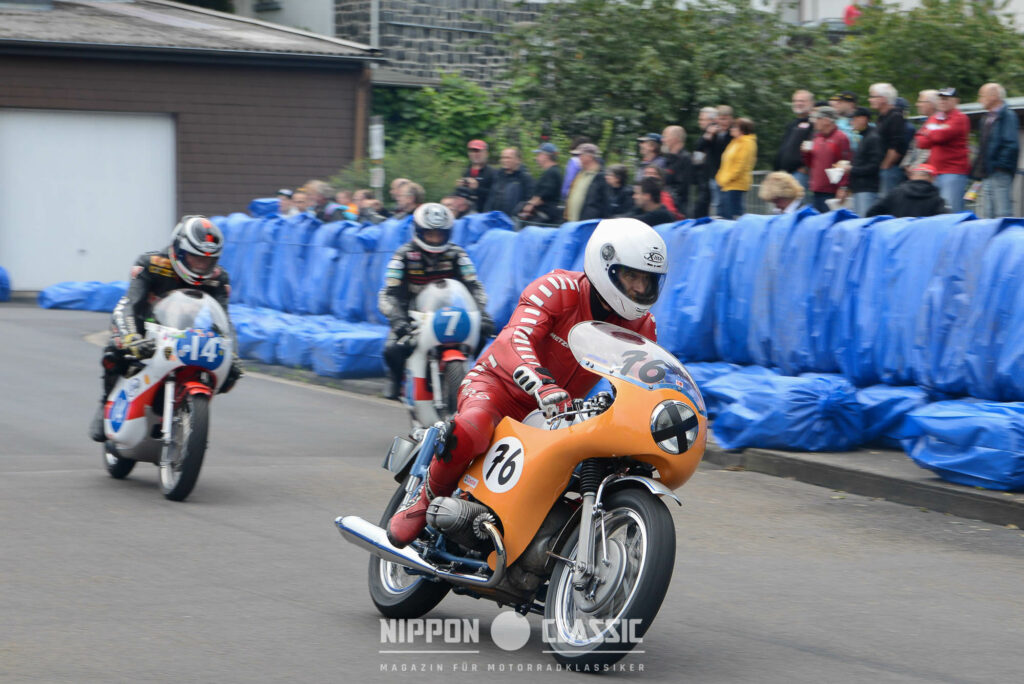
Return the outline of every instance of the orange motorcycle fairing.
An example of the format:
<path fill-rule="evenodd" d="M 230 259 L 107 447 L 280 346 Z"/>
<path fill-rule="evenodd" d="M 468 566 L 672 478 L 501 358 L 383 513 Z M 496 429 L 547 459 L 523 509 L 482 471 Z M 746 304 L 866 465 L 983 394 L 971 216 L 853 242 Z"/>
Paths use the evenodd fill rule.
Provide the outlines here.
<path fill-rule="evenodd" d="M 513 563 L 530 543 L 554 504 L 564 492 L 577 465 L 586 459 L 626 457 L 653 465 L 657 470 L 658 480 L 670 489 L 677 489 L 693 475 L 704 453 L 707 436 L 707 419 L 685 394 L 668 388 L 648 390 L 616 377 L 605 375 L 616 389 L 616 399 L 608 411 L 579 423 L 555 430 L 537 429 L 506 417 L 497 425 L 489 451 L 473 460 L 458 485 L 494 511 L 503 526 L 508 564 Z M 665 400 L 682 401 L 694 411 L 699 425 L 696 439 L 680 454 L 667 453 L 657 445 L 652 434 L 652 416 L 657 406 Z M 487 561 L 495 568 L 493 552 Z"/>

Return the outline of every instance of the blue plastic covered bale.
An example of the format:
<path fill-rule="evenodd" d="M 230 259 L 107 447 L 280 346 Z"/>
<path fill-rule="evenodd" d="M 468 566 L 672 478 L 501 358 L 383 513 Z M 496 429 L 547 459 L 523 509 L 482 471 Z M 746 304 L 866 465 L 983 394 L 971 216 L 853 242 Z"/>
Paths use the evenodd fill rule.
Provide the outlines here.
<path fill-rule="evenodd" d="M 281 332 L 277 340 L 277 347 L 275 351 L 277 363 L 292 367 L 311 369 L 314 343 L 319 336 L 329 332 L 341 332 L 351 330 L 360 324 L 346 322 L 331 316 L 303 316 L 296 324 Z"/>
<path fill-rule="evenodd" d="M 465 248 L 474 244 L 487 232 L 491 230 L 501 230 L 514 231 L 515 226 L 509 217 L 503 213 L 498 211 L 468 215 L 458 220 L 453 228 L 451 241 Z"/>
<path fill-rule="evenodd" d="M 265 305 L 277 310 L 287 312 L 295 312 L 299 309 L 304 281 L 308 278 L 307 265 L 307 257 L 313 234 L 323 225 L 318 219 L 306 212 L 286 218 L 274 234 L 269 275 L 265 290 Z"/>
<path fill-rule="evenodd" d="M 39 292 L 37 301 L 41 308 L 97 311 L 110 313 L 128 290 L 128 281 L 115 281 L 107 283 L 99 281 L 68 281 L 55 284 Z"/>
<path fill-rule="evenodd" d="M 367 291 L 374 287 L 369 275 L 370 266 L 381 232 L 379 226 L 360 226 L 356 228 L 344 230 L 339 237 L 339 256 L 334 281 L 331 288 L 331 314 L 354 323 L 365 320 Z"/>
<path fill-rule="evenodd" d="M 282 219 L 275 217 L 250 220 L 244 227 L 237 257 L 237 272 L 231 273 L 233 284 L 232 300 L 251 306 L 265 306 L 265 289 L 269 276 L 275 232 L 283 223 Z"/>
<path fill-rule="evenodd" d="M 809 333 L 811 349 L 811 369 L 818 372 L 835 372 L 840 370 L 840 357 L 848 351 L 849 345 L 845 335 L 852 325 L 844 317 L 852 312 L 858 285 L 857 277 L 871 234 L 868 226 L 883 219 L 877 217 L 863 219 L 850 219 L 835 224 L 822 238 L 818 267 L 811 278 L 811 294 L 809 320 Z"/>
<path fill-rule="evenodd" d="M 248 260 L 251 247 L 258 234 L 260 219 L 255 219 L 246 214 L 237 212 L 225 217 L 216 217 L 212 219 L 221 229 L 225 237 L 224 249 L 220 259 L 220 265 L 228 272 L 231 279 L 232 289 L 230 298 L 231 302 L 243 303 L 245 291 L 242 284 L 245 278 L 244 267 Z"/>
<path fill-rule="evenodd" d="M 0 302 L 5 302 L 10 300 L 11 293 L 10 280 L 7 271 L 2 267 L 0 267 Z"/>
<path fill-rule="evenodd" d="M 363 324 L 347 331 L 322 333 L 314 338 L 312 360 L 312 368 L 318 375 L 347 378 L 378 377 L 384 374 L 383 349 L 388 330 L 387 326 Z"/>
<path fill-rule="evenodd" d="M 279 210 L 279 201 L 277 197 L 271 197 L 267 198 L 257 198 L 252 200 L 248 206 L 248 210 L 251 215 L 255 217 L 266 217 L 277 214 Z"/>
<path fill-rule="evenodd" d="M 902 230 L 882 234 L 888 239 L 883 289 L 878 300 L 884 300 L 885 314 L 880 318 L 875 347 L 875 366 L 882 382 L 893 385 L 904 385 L 915 383 L 912 360 L 915 334 L 928 284 L 937 265 L 944 243 L 956 225 L 974 217 L 969 213 L 939 215 L 911 220 Z M 882 241 L 877 239 L 874 244 L 879 245 Z"/>
<path fill-rule="evenodd" d="M 891 251 L 913 219 L 897 218 L 878 221 L 865 225 L 866 235 L 860 251 L 854 254 L 845 283 L 845 291 L 840 304 L 840 336 L 838 340 L 837 356 L 841 372 L 859 386 L 867 386 L 880 383 L 880 375 L 877 361 L 883 320 L 888 314 L 889 296 L 887 292 Z"/>
<path fill-rule="evenodd" d="M 967 346 L 964 355 L 966 387 L 970 396 L 998 401 L 1024 401 L 1024 336 L 1020 329 L 1024 321 L 1024 226 L 1012 225 L 1005 228 L 990 240 L 982 258 L 981 274 L 972 304 L 968 327 Z"/>
<path fill-rule="evenodd" d="M 930 403 L 930 399 L 926 391 L 921 388 L 912 386 L 904 387 L 892 386 L 883 384 L 859 389 L 855 395 L 862 408 L 864 425 L 863 440 L 865 444 L 875 444 L 889 448 L 900 448 L 901 438 L 905 435 L 904 426 L 908 414 Z"/>
<path fill-rule="evenodd" d="M 775 350 L 775 334 L 783 327 L 797 339 L 787 341 L 799 351 L 800 330 L 806 326 L 806 287 L 801 287 L 800 276 L 812 267 L 800 261 L 814 261 L 816 250 L 808 246 L 804 249 L 797 249 L 812 241 L 804 240 L 792 244 L 791 234 L 802 220 L 818 215 L 813 208 L 805 208 L 798 212 L 773 216 L 769 220 L 764 238 L 761 259 L 753 265 L 750 313 L 747 346 L 753 364 L 765 366 L 778 365 L 772 360 L 781 354 Z M 780 288 L 796 299 L 794 317 L 792 321 L 775 321 L 775 310 L 777 302 L 776 289 Z M 798 370 L 782 369 L 788 373 L 794 373 Z M 780 276 L 786 281 L 780 282 Z"/>
<path fill-rule="evenodd" d="M 518 301 L 522 289 L 516 286 L 515 264 L 507 256 L 514 252 L 518 234 L 508 231 L 495 230 L 487 232 L 479 241 L 468 249 L 468 254 L 474 263 L 480 280 L 484 286 L 488 297 L 488 310 L 499 329 L 507 323 Z"/>
<path fill-rule="evenodd" d="M 740 364 L 752 364 L 749 342 L 751 329 L 752 305 L 757 284 L 755 278 L 765 253 L 769 225 L 774 217 L 748 214 L 736 221 L 727 235 L 719 261 L 720 266 L 716 291 L 715 310 L 715 345 L 720 359 Z"/>
<path fill-rule="evenodd" d="M 366 275 L 361 288 L 363 314 L 359 320 L 382 324 L 388 322 L 378 308 L 378 293 L 385 285 L 387 265 L 397 250 L 413 238 L 414 228 L 411 215 L 400 219 L 390 219 L 379 224 L 380 234 L 368 260 Z"/>
<path fill-rule="evenodd" d="M 772 269 L 764 274 L 764 290 L 770 302 L 770 309 L 765 319 L 769 322 L 767 326 L 755 315 L 754 333 L 758 333 L 756 341 L 761 349 L 761 354 L 751 353 L 756 358 L 768 357 L 771 365 L 778 366 L 783 374 L 794 375 L 807 371 L 830 372 L 838 369 L 831 354 L 823 367 L 818 365 L 813 336 L 817 328 L 815 316 L 822 310 L 815 306 L 822 294 L 818 280 L 823 264 L 830 257 L 831 236 L 846 222 L 857 217 L 845 209 L 821 214 L 814 212 L 799 212 L 797 221 L 787 235 Z"/>
<path fill-rule="evenodd" d="M 540 257 L 537 274 L 544 274 L 556 269 L 561 269 L 573 271 L 583 271 L 584 249 L 588 240 L 599 222 L 595 219 L 577 222 L 569 222 L 556 229 L 556 236 L 550 245 L 548 251 Z"/>
<path fill-rule="evenodd" d="M 984 254 L 990 240 L 1007 226 L 1024 224 L 1023 219 L 988 219 L 962 222 L 954 225 L 943 242 L 932 276 L 926 289 L 916 327 L 912 358 L 913 374 L 917 383 L 930 389 L 955 395 L 967 394 L 965 354 L 971 343 L 970 321 L 982 272 Z"/>
<path fill-rule="evenodd" d="M 740 367 L 733 372 L 727 372 L 705 379 L 704 383 L 694 377 L 703 396 L 709 417 L 714 418 L 724 407 L 741 400 L 746 393 L 765 386 L 767 378 L 778 375 L 777 370 L 756 366 Z M 707 364 L 707 375 L 718 369 L 711 364 Z M 700 364 L 692 364 L 699 374 Z"/>
<path fill-rule="evenodd" d="M 796 377 L 776 375 L 765 375 L 748 389 L 735 401 L 723 407 L 713 424 L 713 432 L 718 443 L 725 449 L 753 447 L 808 451 L 845 451 L 860 445 L 863 434 L 863 419 L 861 407 L 856 398 L 856 388 L 842 376 L 817 374 L 812 377 Z M 713 385 L 739 374 L 735 373 L 708 384 Z"/>
<path fill-rule="evenodd" d="M 931 404 L 911 412 L 907 420 L 907 438 L 902 444 L 912 460 L 920 466 L 933 471 L 944 479 L 960 484 L 1004 491 L 1019 491 L 1024 489 L 1024 404 L 981 401 L 944 401 Z"/>
<path fill-rule="evenodd" d="M 558 234 L 558 229 L 530 226 L 523 229 L 515 234 L 515 239 L 512 244 L 513 250 L 510 256 L 504 258 L 510 259 L 513 278 L 513 289 L 518 290 L 517 294 L 521 293 L 527 286 L 537 278 L 546 273 L 540 271 L 541 255 L 546 253 Z"/>
<path fill-rule="evenodd" d="M 298 325 L 301 317 L 262 307 L 253 307 L 244 313 L 233 311 L 237 307 L 232 307 L 232 317 L 238 340 L 238 349 L 240 357 L 253 359 L 268 364 L 278 363 L 277 350 L 280 335 L 287 330 Z"/>
<path fill-rule="evenodd" d="M 330 297 L 340 253 L 338 246 L 339 235 L 347 228 L 358 228 L 358 224 L 347 222 L 336 222 L 322 225 L 313 233 L 307 253 L 306 274 L 302 279 L 298 296 L 298 312 L 308 314 L 326 314 L 330 312 Z"/>
<path fill-rule="evenodd" d="M 715 346 L 715 299 L 722 251 L 729 232 L 734 225 L 732 221 L 700 219 L 694 222 L 685 222 L 664 235 L 669 258 L 669 268 L 661 295 L 652 310 L 656 321 L 659 343 L 681 359 L 688 361 L 712 360 L 718 358 Z"/>

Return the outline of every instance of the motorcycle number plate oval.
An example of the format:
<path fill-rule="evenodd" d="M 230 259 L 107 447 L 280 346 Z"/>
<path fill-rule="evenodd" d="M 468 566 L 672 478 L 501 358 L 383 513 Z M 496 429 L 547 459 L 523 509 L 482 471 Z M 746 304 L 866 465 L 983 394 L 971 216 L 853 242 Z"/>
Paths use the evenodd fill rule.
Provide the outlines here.
<path fill-rule="evenodd" d="M 483 478 L 485 486 L 494 493 L 504 493 L 515 487 L 521 476 L 525 462 L 523 445 L 516 437 L 506 437 L 492 445 L 485 458 L 483 466 Z"/>

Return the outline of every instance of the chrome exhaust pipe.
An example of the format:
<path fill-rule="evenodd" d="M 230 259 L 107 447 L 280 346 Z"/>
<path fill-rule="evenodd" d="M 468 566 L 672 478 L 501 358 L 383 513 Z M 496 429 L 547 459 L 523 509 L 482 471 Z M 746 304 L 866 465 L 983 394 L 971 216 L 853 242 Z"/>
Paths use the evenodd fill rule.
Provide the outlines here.
<path fill-rule="evenodd" d="M 479 575 L 449 572 L 424 559 L 411 547 L 399 548 L 392 545 L 383 529 L 357 516 L 340 516 L 334 521 L 341 535 L 348 541 L 366 550 L 383 560 L 433 575 L 450 582 L 465 586 L 486 589 L 495 587 L 500 584 L 505 574 L 507 555 L 503 540 L 496 526 L 490 522 L 485 522 L 483 526 L 489 534 L 494 545 L 497 556 L 495 571 L 488 577 Z"/>

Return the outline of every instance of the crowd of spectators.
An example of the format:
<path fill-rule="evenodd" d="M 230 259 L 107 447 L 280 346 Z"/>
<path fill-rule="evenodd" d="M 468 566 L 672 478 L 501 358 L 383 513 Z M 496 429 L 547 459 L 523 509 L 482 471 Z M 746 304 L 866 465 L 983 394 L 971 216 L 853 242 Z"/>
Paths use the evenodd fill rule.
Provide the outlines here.
<path fill-rule="evenodd" d="M 984 110 L 973 160 L 969 143 L 970 120 L 958 107 L 960 100 L 954 87 L 919 92 L 915 105 L 922 122 L 917 128 L 908 120 L 910 105 L 890 83 L 874 83 L 867 91 L 867 106 L 860 105 L 858 93 L 846 90 L 820 101 L 809 90 L 797 90 L 790 101 L 794 117 L 785 128 L 772 162 L 774 171 L 763 180 L 758 196 L 778 212 L 790 212 L 807 205 L 823 212 L 846 206 L 861 216 L 884 214 L 919 216 L 964 211 L 966 197 L 981 193 L 975 212 L 988 217 L 1011 215 L 1010 193 L 1018 159 L 1018 117 L 1007 107 L 1005 89 L 995 82 L 983 85 L 977 97 Z M 545 141 L 531 151 L 540 175 L 535 179 L 523 162 L 523 153 L 516 147 L 505 147 L 497 154 L 498 166 L 492 166 L 490 145 L 482 139 L 469 140 L 466 149 L 468 164 L 450 194 L 441 200 L 458 218 L 474 212 L 500 211 L 522 222 L 541 225 L 619 216 L 633 216 L 651 225 L 711 215 L 733 220 L 743 214 L 759 150 L 754 120 L 736 116 L 729 105 L 701 108 L 696 137 L 687 151 L 687 131 L 678 124 L 637 136 L 635 165 L 604 164 L 600 147 L 587 136 L 573 138 L 566 161 L 557 145 Z M 325 181 L 312 179 L 296 190 L 279 190 L 281 215 L 309 212 L 324 221 L 347 220 L 376 224 L 390 216 L 407 216 L 426 200 L 423 187 L 407 178 L 395 178 L 389 185 L 390 202 L 387 206 L 368 189 L 334 191 Z"/>

